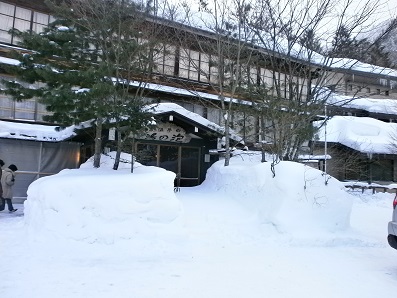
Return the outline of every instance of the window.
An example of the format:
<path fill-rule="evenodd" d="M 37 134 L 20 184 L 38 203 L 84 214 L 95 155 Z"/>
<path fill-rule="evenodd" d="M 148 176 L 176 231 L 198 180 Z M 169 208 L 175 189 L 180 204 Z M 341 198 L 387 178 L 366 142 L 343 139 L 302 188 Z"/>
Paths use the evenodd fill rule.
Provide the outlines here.
<path fill-rule="evenodd" d="M 189 50 L 183 49 L 180 50 L 179 61 L 179 77 L 184 78 L 189 78 L 189 64 L 190 64 Z"/>
<path fill-rule="evenodd" d="M 209 70 L 209 60 L 208 55 L 203 54 L 197 51 L 186 49 L 181 48 L 179 58 L 179 77 L 184 78 L 191 80 L 197 81 L 208 82 Z"/>
<path fill-rule="evenodd" d="M 28 100 L 25 100 L 21 102 L 15 102 L 15 119 L 22 119 L 35 120 L 36 108 L 36 100 L 32 99 Z"/>
<path fill-rule="evenodd" d="M 201 53 L 200 58 L 200 73 L 199 80 L 202 82 L 207 82 L 209 81 L 210 73 L 210 56 L 207 54 Z"/>
<path fill-rule="evenodd" d="M 7 119 L 20 119 L 31 120 L 42 121 L 44 115 L 50 115 L 51 113 L 47 111 L 45 105 L 39 103 L 37 99 L 34 98 L 20 102 L 14 101 L 11 96 L 0 94 L 0 118 Z M 6 76 L 0 76 L 0 81 L 3 79 L 7 80 L 13 78 Z M 37 87 L 41 86 L 38 83 L 36 86 Z"/>
<path fill-rule="evenodd" d="M 15 10 L 15 6 L 13 5 L 2 2 L 0 2 L 0 10 L 1 14 L 8 15 L 13 15 Z"/>
<path fill-rule="evenodd" d="M 48 25 L 49 19 L 49 15 L 37 12 L 34 12 L 33 17 L 33 22 L 41 24 Z"/>
<path fill-rule="evenodd" d="M 270 70 L 263 68 L 261 68 L 260 71 L 261 79 L 261 83 L 265 85 L 267 87 L 273 87 L 274 82 L 273 77 L 273 72 Z"/>
<path fill-rule="evenodd" d="M 210 55 L 210 74 L 209 78 L 210 82 L 216 84 L 218 81 L 218 75 L 219 77 L 218 68 L 218 60 L 219 60 L 217 56 L 212 55 L 211 57 Z"/>
<path fill-rule="evenodd" d="M 166 45 L 164 49 L 164 74 L 173 75 L 174 75 L 175 70 L 175 66 L 176 58 L 175 60 L 176 51 L 176 47 L 168 45 Z"/>
<path fill-rule="evenodd" d="M 0 28 L 0 42 L 9 43 L 11 43 L 11 35 L 8 34 L 7 30 L 1 30 Z"/>
<path fill-rule="evenodd" d="M 18 40 L 13 36 L 7 33 L 12 28 L 22 31 L 32 30 L 37 33 L 42 32 L 49 22 L 55 20 L 47 14 L 38 12 L 28 9 L 6 3 L 0 1 L 0 42 L 3 42 L 13 44 L 17 44 Z"/>
<path fill-rule="evenodd" d="M 164 44 L 159 45 L 155 46 L 153 53 L 153 60 L 155 67 L 154 71 L 159 73 L 162 74 L 170 75 L 174 75 L 175 65 L 176 61 L 175 56 L 176 58 L 176 47 L 170 45 Z"/>
<path fill-rule="evenodd" d="M 240 69 L 241 73 L 241 83 L 246 86 L 247 85 L 257 85 L 258 83 L 258 71 L 256 66 L 249 65 L 245 64 L 242 64 Z"/>
<path fill-rule="evenodd" d="M 13 28 L 15 9 L 15 6 L 13 5 L 2 2 L 0 2 L 0 41 L 2 42 L 11 43 L 11 37 L 8 33 L 8 29 L 9 30 Z"/>
<path fill-rule="evenodd" d="M 19 7 L 16 7 L 15 14 L 15 18 L 21 19 L 24 20 L 31 21 L 31 16 L 32 12 L 31 10 Z"/>

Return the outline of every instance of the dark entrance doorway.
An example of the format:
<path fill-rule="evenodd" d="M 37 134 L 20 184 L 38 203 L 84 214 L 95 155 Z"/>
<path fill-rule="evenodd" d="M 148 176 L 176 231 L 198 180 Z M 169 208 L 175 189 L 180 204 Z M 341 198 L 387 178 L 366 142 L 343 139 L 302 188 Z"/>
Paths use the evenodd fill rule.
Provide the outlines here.
<path fill-rule="evenodd" d="M 157 166 L 173 172 L 176 174 L 175 185 L 184 187 L 189 186 L 195 186 L 200 184 L 200 157 L 201 155 L 200 148 L 194 147 L 189 147 L 174 145 L 166 145 L 154 144 L 138 143 L 136 150 L 137 161 L 145 165 Z"/>

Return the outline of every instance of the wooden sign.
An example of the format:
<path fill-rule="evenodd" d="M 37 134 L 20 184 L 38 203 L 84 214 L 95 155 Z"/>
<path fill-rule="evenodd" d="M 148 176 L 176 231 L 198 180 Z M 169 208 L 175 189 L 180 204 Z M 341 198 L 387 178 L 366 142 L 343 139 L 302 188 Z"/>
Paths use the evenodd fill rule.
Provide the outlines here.
<path fill-rule="evenodd" d="M 153 140 L 172 142 L 179 143 L 186 143 L 190 142 L 191 138 L 184 129 L 174 124 L 170 123 L 158 123 L 154 128 L 146 130 L 143 135 L 139 136 L 140 139 Z"/>

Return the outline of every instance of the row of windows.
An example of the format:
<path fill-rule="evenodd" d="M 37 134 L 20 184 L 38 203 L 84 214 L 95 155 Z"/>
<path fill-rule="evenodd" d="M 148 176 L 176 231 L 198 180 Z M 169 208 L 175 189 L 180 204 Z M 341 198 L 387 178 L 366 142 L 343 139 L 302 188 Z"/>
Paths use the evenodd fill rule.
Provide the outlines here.
<path fill-rule="evenodd" d="M 219 70 L 218 66 L 219 62 L 217 56 L 212 55 L 188 49 L 183 49 L 170 45 L 164 44 L 157 47 L 152 58 L 155 66 L 154 71 L 161 74 L 168 75 L 199 82 L 217 84 L 219 77 Z M 250 65 L 242 65 L 240 69 L 241 86 L 245 86 L 249 84 L 258 85 L 264 85 L 270 88 L 279 90 L 286 99 L 293 92 L 300 94 L 307 95 L 307 84 L 306 79 L 297 77 Z M 236 67 L 232 60 L 224 59 L 222 64 L 224 68 L 224 84 L 228 85 L 236 74 Z"/>
<path fill-rule="evenodd" d="M 218 77 L 217 57 L 187 49 L 180 49 L 174 46 L 168 45 L 159 45 L 153 58 L 155 66 L 155 72 L 162 74 L 179 77 L 185 79 L 207 83 L 217 83 Z M 0 42 L 15 44 L 18 42 L 17 38 L 9 34 L 8 31 L 13 28 L 23 31 L 30 30 L 37 32 L 41 32 L 48 24 L 54 20 L 50 15 L 3 2 L 0 1 Z M 288 97 L 291 91 L 306 94 L 306 88 L 300 78 L 291 78 L 284 74 L 274 73 L 266 69 L 246 65 L 240 69 L 240 75 L 244 84 L 264 84 L 269 87 L 274 87 L 274 76 L 280 83 L 276 86 L 283 96 Z M 224 73 L 225 79 L 225 85 L 229 84 L 233 78 L 232 72 L 235 72 L 235 67 L 233 61 L 225 59 L 222 64 L 225 69 Z M 291 83 L 286 83 L 293 81 L 294 90 L 291 90 Z"/>
<path fill-rule="evenodd" d="M 27 120 L 42 121 L 44 116 L 50 113 L 46 111 L 46 107 L 42 104 L 38 103 L 37 99 L 32 99 L 20 102 L 14 101 L 11 97 L 1 94 L 0 95 L 0 119 L 20 119 Z M 0 76 L 0 81 L 4 79 L 9 79 L 9 77 L 4 76 Z M 0 88 L 2 87 L 0 83 Z"/>
<path fill-rule="evenodd" d="M 360 86 L 358 86 L 356 87 L 351 84 L 350 83 L 347 87 L 347 90 L 351 92 L 353 91 L 364 92 L 369 94 L 373 94 L 380 95 L 382 94 L 386 96 L 389 96 L 389 90 L 386 90 L 382 91 L 382 90 L 378 88 L 374 89 L 369 88 L 371 87 L 366 87 L 364 88 Z"/>
<path fill-rule="evenodd" d="M 18 119 L 39 121 L 43 121 L 43 116 L 48 114 L 48 113 L 43 105 L 38 103 L 36 99 L 32 99 L 21 102 L 17 102 L 7 97 L 0 95 L 0 118 L 5 119 Z"/>
<path fill-rule="evenodd" d="M 31 30 L 38 33 L 43 31 L 48 24 L 54 20 L 50 15 L 39 12 L 3 2 L 0 2 L 0 42 L 12 44 L 17 44 L 18 42 L 17 38 L 7 33 L 11 29 L 17 29 L 21 31 Z"/>

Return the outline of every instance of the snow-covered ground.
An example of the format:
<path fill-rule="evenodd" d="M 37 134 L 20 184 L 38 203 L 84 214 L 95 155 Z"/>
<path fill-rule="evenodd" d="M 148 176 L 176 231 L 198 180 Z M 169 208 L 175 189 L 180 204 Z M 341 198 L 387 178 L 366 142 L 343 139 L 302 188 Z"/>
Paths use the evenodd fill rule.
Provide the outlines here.
<path fill-rule="evenodd" d="M 78 170 L 64 170 L 59 174 L 36 181 L 29 187 L 28 198 L 24 205 L 16 205 L 17 213 L 0 212 L 0 298 L 92 297 L 173 297 L 206 297 L 251 297 L 306 297 L 359 298 L 392 297 L 397 291 L 397 252 L 388 246 L 386 239 L 388 222 L 392 212 L 392 194 L 357 193 L 353 196 L 347 193 L 340 182 L 332 178 L 327 179 L 318 171 L 299 164 L 284 162 L 276 165 L 276 177 L 272 177 L 269 163 L 260 164 L 255 156 L 246 155 L 232 158 L 231 166 L 224 168 L 221 161 L 209 169 L 206 181 L 200 186 L 173 192 L 172 175 L 165 170 L 137 165 L 132 175 L 125 163 L 118 172 L 110 170 L 111 159 L 104 158 L 101 169 L 92 169 L 88 163 Z"/>

